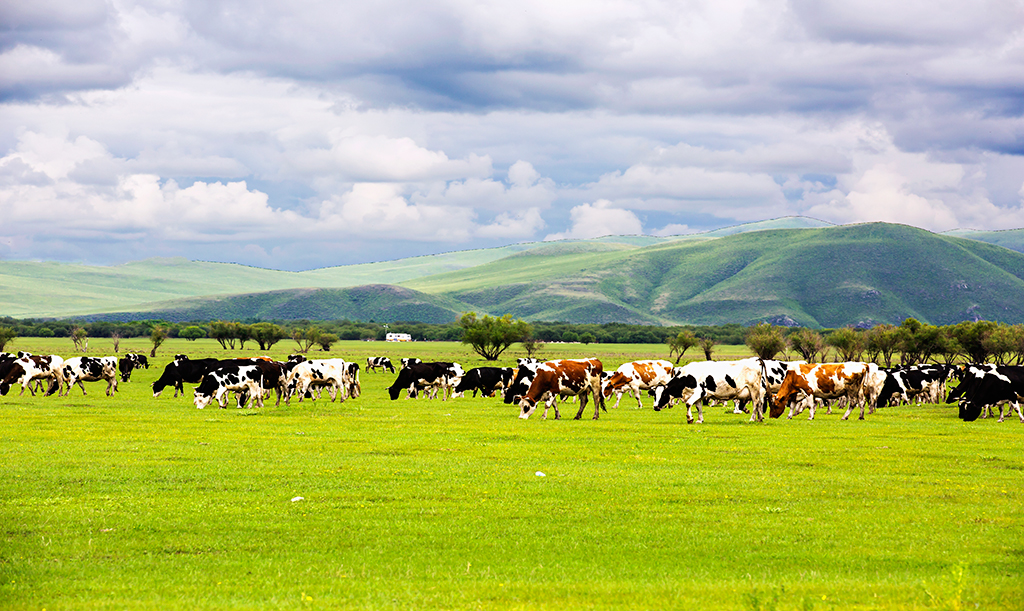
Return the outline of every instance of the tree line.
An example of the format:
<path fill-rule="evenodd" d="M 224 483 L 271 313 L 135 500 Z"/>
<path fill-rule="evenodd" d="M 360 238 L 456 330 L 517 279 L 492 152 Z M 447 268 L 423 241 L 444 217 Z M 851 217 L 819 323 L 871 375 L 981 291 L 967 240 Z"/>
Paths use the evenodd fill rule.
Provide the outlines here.
<path fill-rule="evenodd" d="M 960 361 L 1024 365 L 1024 325 L 1011 325 L 989 321 L 968 321 L 946 326 L 929 325 L 908 317 L 901 325 L 883 324 L 867 329 L 849 327 L 817 330 L 770 325 L 656 326 L 620 323 L 576 324 L 561 322 L 525 322 L 508 316 L 494 317 L 469 312 L 453 323 L 439 324 L 409 322 L 381 323 L 343 320 L 329 321 L 223 321 L 179 323 L 160 320 L 121 322 L 0 318 L 0 351 L 15 337 L 69 337 L 77 349 L 87 349 L 89 338 L 112 338 L 116 348 L 120 338 L 149 337 L 155 349 L 167 338 L 214 339 L 225 349 L 243 348 L 251 342 L 264 351 L 284 339 L 296 342 L 296 351 L 327 350 L 339 340 L 384 340 L 387 332 L 409 333 L 415 341 L 462 341 L 491 361 L 513 343 L 521 342 L 531 356 L 545 344 L 555 342 L 667 344 L 668 358 L 677 362 L 694 347 L 707 359 L 713 358 L 716 345 L 746 345 L 756 354 L 766 359 L 787 353 L 810 362 L 871 360 L 886 366 L 933 361 L 949 363 Z"/>

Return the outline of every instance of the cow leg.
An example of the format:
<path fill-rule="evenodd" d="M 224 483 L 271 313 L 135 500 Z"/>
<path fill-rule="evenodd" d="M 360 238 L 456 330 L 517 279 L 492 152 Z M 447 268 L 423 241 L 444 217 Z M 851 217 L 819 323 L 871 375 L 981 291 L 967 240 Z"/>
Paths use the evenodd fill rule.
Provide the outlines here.
<path fill-rule="evenodd" d="M 77 379 L 79 380 L 76 380 L 77 385 L 82 389 L 83 395 L 84 396 L 87 394 L 82 379 Z"/>
<path fill-rule="evenodd" d="M 586 406 L 589 397 L 589 393 L 585 391 L 581 396 L 579 409 L 574 419 L 579 420 Z M 598 415 L 596 402 L 595 405 L 595 420 Z"/>
<path fill-rule="evenodd" d="M 643 409 L 642 404 L 641 398 L 642 394 L 638 389 L 635 395 L 638 405 L 638 409 Z"/>

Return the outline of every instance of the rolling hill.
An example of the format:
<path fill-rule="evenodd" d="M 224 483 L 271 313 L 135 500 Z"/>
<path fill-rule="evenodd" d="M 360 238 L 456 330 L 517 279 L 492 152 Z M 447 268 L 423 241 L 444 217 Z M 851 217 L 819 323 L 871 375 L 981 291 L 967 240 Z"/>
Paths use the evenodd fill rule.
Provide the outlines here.
<path fill-rule="evenodd" d="M 529 244 L 295 273 L 179 259 L 151 260 L 105 268 L 52 264 L 0 262 L 0 313 L 15 316 L 72 316 L 112 319 L 162 318 L 175 321 L 219 319 L 329 319 L 450 321 L 466 310 L 541 320 L 667 324 L 751 323 L 763 320 L 816 327 L 900 321 L 909 316 L 938 325 L 975 318 L 1024 323 L 1024 254 L 976 240 L 936 234 L 907 226 L 878 223 L 833 227 L 811 219 L 790 218 L 744 226 L 735 231 L 672 237 L 620 236 L 589 240 Z"/>

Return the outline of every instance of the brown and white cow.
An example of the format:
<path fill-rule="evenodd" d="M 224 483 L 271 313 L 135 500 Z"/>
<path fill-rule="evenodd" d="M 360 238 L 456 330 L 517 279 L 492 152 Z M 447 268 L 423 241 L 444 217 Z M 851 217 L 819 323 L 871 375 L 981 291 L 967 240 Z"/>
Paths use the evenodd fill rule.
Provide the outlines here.
<path fill-rule="evenodd" d="M 600 409 L 604 409 L 604 398 L 601 392 L 601 380 L 603 369 L 601 361 L 595 358 L 578 360 L 566 359 L 545 362 L 538 367 L 532 383 L 520 402 L 521 410 L 519 418 L 526 419 L 534 412 L 539 402 L 545 401 L 545 409 L 542 418 L 546 418 L 548 409 L 554 407 L 555 419 L 559 419 L 560 415 L 557 406 L 557 399 L 561 396 L 581 396 L 579 410 L 574 419 L 580 419 L 587 403 L 588 395 L 593 395 L 595 406 L 594 420 L 599 418 Z"/>
<path fill-rule="evenodd" d="M 642 409 L 641 390 L 651 390 L 668 383 L 673 373 L 673 366 L 671 362 L 664 360 L 642 360 L 623 364 L 616 371 L 605 377 L 602 382 L 602 393 L 607 400 L 613 392 L 617 394 L 617 399 L 612 408 L 617 408 L 624 393 L 629 392 L 635 397 L 638 403 L 638 409 Z"/>
<path fill-rule="evenodd" d="M 856 405 L 860 405 L 860 419 L 864 419 L 864 403 L 862 395 L 862 387 L 869 370 L 868 364 L 859 362 L 803 364 L 788 371 L 781 387 L 772 399 L 770 416 L 774 418 L 780 417 L 786 406 L 790 406 L 789 418 L 794 417 L 793 402 L 798 399 L 809 403 L 809 419 L 814 419 L 816 398 L 829 399 L 846 397 L 848 408 L 842 419 L 846 420 Z"/>

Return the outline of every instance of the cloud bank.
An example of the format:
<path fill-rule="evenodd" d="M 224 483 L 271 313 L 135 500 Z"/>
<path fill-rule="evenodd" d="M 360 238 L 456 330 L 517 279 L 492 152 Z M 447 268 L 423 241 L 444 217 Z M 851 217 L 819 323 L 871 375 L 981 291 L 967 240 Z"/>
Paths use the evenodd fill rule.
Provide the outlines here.
<path fill-rule="evenodd" d="M 941 231 L 959 227 L 998 229 L 1024 226 L 1024 2 L 735 1 L 558 3 L 536 2 L 352 2 L 43 0 L 0 5 L 0 257 L 112 263 L 166 254 L 295 270 L 526 241 L 632 233 L 667 235 L 795 214 L 841 223 L 885 220 Z"/>

